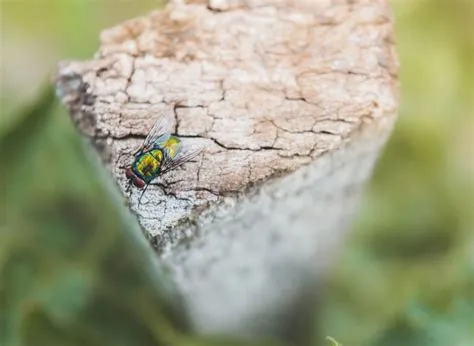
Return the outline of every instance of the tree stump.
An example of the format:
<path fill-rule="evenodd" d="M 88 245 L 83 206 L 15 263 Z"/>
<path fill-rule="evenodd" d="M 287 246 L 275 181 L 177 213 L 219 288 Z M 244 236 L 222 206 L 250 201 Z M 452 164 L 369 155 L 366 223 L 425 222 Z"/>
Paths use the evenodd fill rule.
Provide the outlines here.
<path fill-rule="evenodd" d="M 171 269 L 195 326 L 201 332 L 239 333 L 245 335 L 287 333 L 288 321 L 298 316 L 302 295 L 310 285 L 312 290 L 334 258 L 357 208 L 365 182 L 369 179 L 375 162 L 389 135 L 396 117 L 398 100 L 397 77 L 398 68 L 393 39 L 393 20 L 385 0 L 274 0 L 202 0 L 198 1 L 174 1 L 144 17 L 134 19 L 102 32 L 98 51 L 92 60 L 83 62 L 65 62 L 60 65 L 57 80 L 58 92 L 81 132 L 90 138 L 131 204 L 148 238 Z M 171 124 L 170 131 L 205 149 L 196 160 L 160 177 L 144 196 L 141 205 L 137 207 L 138 190 L 126 191 L 125 166 L 131 163 L 131 151 L 141 143 L 158 116 L 164 116 Z"/>

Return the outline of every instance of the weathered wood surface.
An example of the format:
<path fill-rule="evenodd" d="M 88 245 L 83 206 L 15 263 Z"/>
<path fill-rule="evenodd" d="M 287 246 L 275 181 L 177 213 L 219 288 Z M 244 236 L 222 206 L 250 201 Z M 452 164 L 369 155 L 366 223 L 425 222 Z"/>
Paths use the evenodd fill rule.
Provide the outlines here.
<path fill-rule="evenodd" d="M 282 333 L 307 284 L 318 278 L 333 258 L 359 202 L 361 191 L 392 128 L 397 112 L 397 60 L 394 52 L 393 23 L 386 0 L 304 0 L 204 1 L 170 2 L 165 8 L 106 30 L 102 33 L 98 52 L 91 61 L 61 63 L 58 74 L 58 90 L 80 130 L 92 139 L 125 194 L 124 168 L 130 161 L 130 151 L 140 143 L 160 113 L 171 123 L 170 130 L 205 148 L 196 161 L 162 177 L 146 193 L 139 209 L 136 202 L 140 192 L 133 188 L 130 194 L 131 206 L 152 243 L 172 269 L 195 324 L 202 331 L 240 332 L 245 334 Z"/>

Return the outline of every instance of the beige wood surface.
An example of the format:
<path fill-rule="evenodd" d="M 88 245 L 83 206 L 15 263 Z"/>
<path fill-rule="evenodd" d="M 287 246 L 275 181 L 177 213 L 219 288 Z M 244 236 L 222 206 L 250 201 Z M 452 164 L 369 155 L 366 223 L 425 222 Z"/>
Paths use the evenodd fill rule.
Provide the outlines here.
<path fill-rule="evenodd" d="M 333 258 L 360 202 L 361 193 L 396 119 L 398 103 L 398 67 L 393 38 L 393 19 L 385 0 L 312 0 L 246 1 L 216 0 L 212 1 L 172 1 L 162 9 L 102 31 L 99 50 L 91 60 L 62 62 L 58 72 L 58 90 L 80 131 L 90 138 L 131 204 L 147 236 L 165 262 L 170 265 L 197 329 L 207 332 L 220 331 L 245 334 L 286 333 L 286 327 L 303 295 L 318 279 Z M 161 177 L 147 191 L 138 209 L 137 202 L 140 191 L 134 188 L 127 194 L 124 167 L 132 162 L 130 152 L 140 144 L 159 116 L 167 119 L 170 131 L 182 136 L 188 145 L 202 147 L 204 152 L 197 159 Z"/>

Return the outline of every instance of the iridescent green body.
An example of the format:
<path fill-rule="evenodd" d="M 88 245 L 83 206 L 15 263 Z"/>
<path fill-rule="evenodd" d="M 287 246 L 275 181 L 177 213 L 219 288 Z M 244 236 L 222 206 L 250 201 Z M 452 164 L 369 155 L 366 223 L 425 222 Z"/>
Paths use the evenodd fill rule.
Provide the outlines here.
<path fill-rule="evenodd" d="M 152 181 L 159 176 L 164 174 L 191 160 L 201 152 L 201 148 L 190 149 L 184 146 L 180 138 L 171 134 L 166 131 L 166 122 L 165 117 L 160 116 L 148 134 L 146 138 L 134 154 L 133 162 L 129 166 L 125 167 L 125 175 L 128 180 L 128 185 L 127 190 L 133 185 L 138 188 L 143 190 L 138 200 L 138 205 L 140 205 L 141 198 Z"/>
<path fill-rule="evenodd" d="M 153 179 L 159 175 L 161 166 L 163 159 L 163 152 L 161 148 L 157 148 L 141 154 L 137 157 L 132 165 L 132 171 L 148 185 Z"/>
<path fill-rule="evenodd" d="M 150 150 L 139 153 L 136 157 L 132 165 L 132 170 L 135 174 L 138 177 L 148 184 L 160 174 L 164 160 L 173 160 L 179 152 L 181 148 L 181 142 L 178 137 L 170 135 L 163 135 L 155 142 Z"/>

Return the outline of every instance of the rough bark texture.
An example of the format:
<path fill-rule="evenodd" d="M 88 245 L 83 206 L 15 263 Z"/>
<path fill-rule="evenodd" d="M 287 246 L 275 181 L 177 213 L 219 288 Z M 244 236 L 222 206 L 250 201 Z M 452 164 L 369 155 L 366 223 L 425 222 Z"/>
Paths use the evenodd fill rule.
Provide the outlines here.
<path fill-rule="evenodd" d="M 163 9 L 103 31 L 99 50 L 92 61 L 62 63 L 58 73 L 58 90 L 80 130 L 92 139 L 125 194 L 130 196 L 131 206 L 152 243 L 172 269 L 196 326 L 205 332 L 282 333 L 307 284 L 315 280 L 329 263 L 358 204 L 361 190 L 392 127 L 397 109 L 397 65 L 392 36 L 393 24 L 386 0 L 257 0 L 251 1 L 205 0 L 170 3 Z M 141 191 L 125 192 L 124 167 L 130 163 L 132 150 L 139 145 L 158 116 L 169 119 L 170 131 L 205 149 L 197 160 L 161 177 L 146 193 L 139 209 L 136 202 Z"/>

